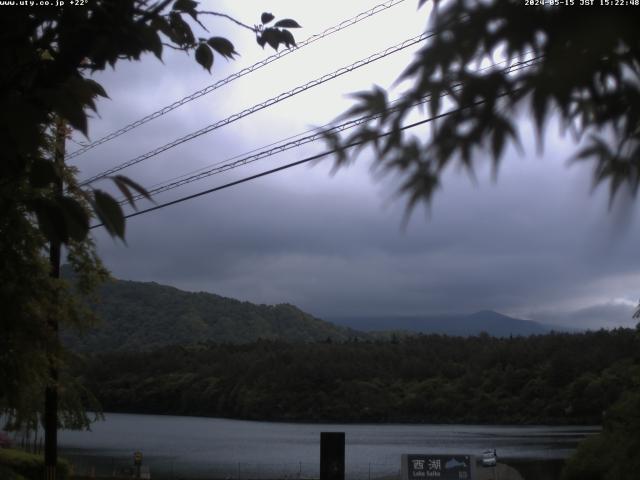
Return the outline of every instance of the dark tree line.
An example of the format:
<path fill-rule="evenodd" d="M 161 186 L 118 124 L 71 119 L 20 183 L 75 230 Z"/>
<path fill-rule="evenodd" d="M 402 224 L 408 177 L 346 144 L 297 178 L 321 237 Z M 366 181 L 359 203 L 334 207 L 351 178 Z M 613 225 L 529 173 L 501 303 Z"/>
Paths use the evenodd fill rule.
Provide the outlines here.
<path fill-rule="evenodd" d="M 509 338 L 496 338 L 485 335 L 465 338 L 434 335 L 421 335 L 393 341 L 294 344 L 270 341 L 261 341 L 244 345 L 225 345 L 209 344 L 192 347 L 168 347 L 145 353 L 112 353 L 87 358 L 82 371 L 87 383 L 102 403 L 105 411 L 165 414 L 181 414 L 269 420 L 314 421 L 436 422 L 586 424 L 601 424 L 608 409 L 625 391 L 632 389 L 639 372 L 636 331 L 626 329 L 610 331 Z"/>

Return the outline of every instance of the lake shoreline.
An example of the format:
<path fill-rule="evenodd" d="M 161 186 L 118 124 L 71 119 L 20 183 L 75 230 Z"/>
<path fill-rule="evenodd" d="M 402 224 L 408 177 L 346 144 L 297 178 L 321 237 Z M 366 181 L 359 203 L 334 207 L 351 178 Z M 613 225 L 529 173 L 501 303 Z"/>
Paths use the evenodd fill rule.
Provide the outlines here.
<path fill-rule="evenodd" d="M 575 422 L 519 423 L 503 423 L 487 421 L 485 422 L 467 422 L 458 420 L 444 421 L 440 420 L 436 421 L 432 421 L 421 419 L 398 420 L 362 421 L 353 420 L 301 419 L 297 418 L 293 419 L 237 417 L 211 416 L 200 414 L 164 413 L 119 410 L 117 411 L 101 412 L 105 415 L 113 414 L 122 415 L 145 415 L 165 417 L 196 418 L 218 420 L 241 421 L 278 424 L 302 424 L 351 425 L 397 425 L 401 426 L 414 425 L 424 425 L 443 426 L 456 425 L 471 426 L 524 427 L 585 427 L 597 430 L 602 430 L 602 424 L 596 424 Z"/>
<path fill-rule="evenodd" d="M 543 460 L 509 459 L 498 464 L 516 472 L 522 479 L 549 480 L 558 480 L 561 476 L 566 460 L 551 459 Z M 215 476 L 204 477 L 202 476 L 186 477 L 182 475 L 177 476 L 173 471 L 150 471 L 152 478 L 162 480 L 174 480 L 178 478 L 184 480 L 291 480 L 292 476 L 276 476 L 270 477 L 261 475 L 259 471 L 250 476 L 232 477 L 222 474 Z M 114 478 L 110 475 L 102 477 L 95 477 L 95 466 L 93 469 L 80 467 L 73 479 L 78 480 L 108 478 Z M 400 480 L 399 472 L 400 468 L 398 464 L 398 472 L 372 476 L 362 480 Z M 493 472 L 490 467 L 483 467 L 478 464 L 479 473 L 478 478 L 494 479 Z M 307 480 L 315 480 L 319 477 L 298 477 Z M 124 467 L 124 471 L 132 467 Z"/>
<path fill-rule="evenodd" d="M 279 478 L 319 478 L 320 433 L 324 431 L 345 431 L 345 463 L 349 480 L 366 480 L 397 474 L 402 454 L 472 455 L 479 456 L 485 449 L 496 449 L 500 461 L 528 471 L 552 472 L 548 477 L 540 475 L 531 478 L 553 478 L 581 440 L 598 432 L 600 427 L 578 426 L 516 426 L 437 424 L 385 424 L 261 422 L 202 417 L 105 413 L 105 421 L 93 424 L 91 432 L 61 431 L 59 438 L 60 453 L 78 465 L 79 473 L 92 472 L 108 475 L 119 469 L 131 467 L 134 452 L 139 451 L 144 455 L 144 464 L 149 465 L 154 478 L 171 478 L 172 474 L 184 478 L 274 479 Z"/>

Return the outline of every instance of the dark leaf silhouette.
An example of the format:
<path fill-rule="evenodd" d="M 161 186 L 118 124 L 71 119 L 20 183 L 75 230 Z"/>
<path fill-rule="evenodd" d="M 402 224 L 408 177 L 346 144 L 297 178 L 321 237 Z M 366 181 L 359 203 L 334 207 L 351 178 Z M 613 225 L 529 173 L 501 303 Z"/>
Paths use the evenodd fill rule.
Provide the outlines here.
<path fill-rule="evenodd" d="M 155 17 L 152 21 L 150 26 L 152 30 L 157 31 L 155 32 L 160 32 L 173 41 L 174 35 L 174 31 L 168 20 L 161 16 Z"/>
<path fill-rule="evenodd" d="M 40 231 L 44 234 L 47 239 L 59 242 L 64 242 L 68 240 L 68 235 L 66 229 L 64 216 L 58 204 L 54 200 L 46 198 L 40 198 L 33 201 L 30 206 L 32 211 L 36 214 L 36 216 Z"/>
<path fill-rule="evenodd" d="M 285 19 L 277 21 L 274 25 L 274 27 L 285 28 L 301 28 L 301 27 L 295 20 L 291 19 Z"/>
<path fill-rule="evenodd" d="M 83 206 L 76 200 L 67 196 L 63 196 L 58 201 L 65 223 L 66 237 L 63 241 L 67 241 L 70 239 L 77 241 L 81 241 L 85 239 L 89 230 L 89 217 Z"/>
<path fill-rule="evenodd" d="M 188 14 L 195 19 L 197 16 L 197 10 L 198 2 L 191 0 L 177 0 L 173 5 L 172 9 L 178 11 L 184 12 Z"/>
<path fill-rule="evenodd" d="M 261 14 L 261 23 L 266 25 L 267 24 L 271 22 L 275 17 L 271 13 L 265 12 Z"/>
<path fill-rule="evenodd" d="M 193 45 L 195 41 L 193 33 L 189 25 L 184 21 L 179 13 L 175 12 L 171 12 L 169 15 L 169 21 L 171 28 L 171 40 L 183 47 Z"/>
<path fill-rule="evenodd" d="M 94 189 L 93 192 L 92 206 L 98 218 L 104 225 L 108 232 L 112 235 L 124 239 L 125 227 L 125 219 L 121 208 L 117 201 L 108 194 L 98 189 Z"/>
<path fill-rule="evenodd" d="M 99 83 L 92 79 L 88 78 L 84 78 L 83 81 L 86 85 L 88 89 L 92 92 L 92 96 L 100 96 L 105 98 L 109 98 L 106 92 L 103 87 Z"/>
<path fill-rule="evenodd" d="M 528 109 L 536 129 L 541 150 L 546 126 L 552 116 L 579 138 L 589 133 L 612 132 L 609 138 L 590 141 L 576 157 L 593 161 L 594 184 L 608 183 L 611 197 L 626 183 L 634 193 L 640 189 L 640 84 L 638 80 L 638 28 L 623 10 L 607 9 L 586 9 L 570 12 L 566 9 L 523 9 L 518 1 L 467 2 L 454 0 L 450 2 L 436 2 L 430 18 L 430 29 L 434 33 L 398 78 L 409 86 L 392 109 L 385 105 L 377 89 L 356 94 L 354 104 L 341 118 L 375 116 L 380 119 L 375 126 L 376 131 L 387 136 L 379 144 L 379 155 L 375 158 L 380 171 L 398 171 L 408 179 L 402 189 L 411 208 L 419 199 L 429 203 L 435 190 L 436 180 L 449 163 L 457 162 L 472 174 L 477 159 L 489 154 L 496 172 L 509 145 L 521 149 L 516 122 L 519 113 Z M 419 138 L 421 155 L 412 157 L 401 130 L 408 115 L 415 113 L 424 115 L 421 105 L 429 100 L 428 111 L 431 117 L 443 117 L 431 123 L 431 133 Z M 371 122 L 356 127 L 362 135 L 352 134 L 345 139 L 326 139 L 332 147 L 343 145 L 352 138 L 371 138 L 366 142 L 378 149 L 376 141 L 370 134 Z M 494 64 L 496 57 L 506 55 L 509 66 Z M 596 25 L 616 25 L 593 35 Z M 428 174 L 416 177 L 411 167 Z"/>
<path fill-rule="evenodd" d="M 63 88 L 59 91 L 45 91 L 44 96 L 45 101 L 51 106 L 53 111 L 59 116 L 67 121 L 74 128 L 87 135 L 87 117 L 84 110 L 85 105 L 79 100 L 81 91 L 71 94 L 68 88 Z M 87 98 L 83 96 L 81 98 Z"/>
<path fill-rule="evenodd" d="M 40 229 L 49 240 L 65 243 L 68 243 L 70 240 L 81 241 L 85 239 L 89 229 L 89 217 L 83 206 L 76 200 L 67 196 L 53 199 L 49 198 L 40 198 L 33 201 L 31 206 L 36 215 Z"/>
<path fill-rule="evenodd" d="M 131 206 L 135 209 L 137 209 L 136 205 L 135 204 L 135 200 L 133 194 L 125 183 L 118 180 L 118 179 L 114 178 L 114 182 L 119 190 L 124 195 Z"/>
<path fill-rule="evenodd" d="M 163 47 L 162 42 L 158 33 L 157 29 L 150 27 L 141 30 L 140 35 L 144 41 L 146 46 L 158 59 L 162 58 Z M 165 33 L 164 30 L 159 30 L 163 33 Z M 165 21 L 163 25 L 167 25 Z"/>
<path fill-rule="evenodd" d="M 147 190 L 136 182 L 125 176 L 121 175 L 117 175 L 112 178 L 114 182 L 118 188 L 127 199 L 127 200 L 135 209 L 135 203 L 133 195 L 131 192 L 131 189 L 140 194 L 149 200 L 153 200 L 152 199 Z"/>
<path fill-rule="evenodd" d="M 230 41 L 225 38 L 221 37 L 212 37 L 207 40 L 208 45 L 221 55 L 226 58 L 232 58 L 238 54 L 233 45 Z"/>
<path fill-rule="evenodd" d="M 43 159 L 35 159 L 32 165 L 30 175 L 30 184 L 36 188 L 43 188 L 55 182 L 59 179 L 54 163 L 51 161 Z"/>
<path fill-rule="evenodd" d="M 280 33 L 280 38 L 282 43 L 288 48 L 293 47 L 291 46 L 296 46 L 296 43 L 293 34 L 287 30 L 282 30 Z"/>
<path fill-rule="evenodd" d="M 282 40 L 281 33 L 279 30 L 272 28 L 266 28 L 262 34 L 262 39 L 274 49 L 277 50 Z"/>
<path fill-rule="evenodd" d="M 205 43 L 200 43 L 196 49 L 195 54 L 196 61 L 206 69 L 210 72 L 214 59 L 213 54 L 209 46 Z"/>

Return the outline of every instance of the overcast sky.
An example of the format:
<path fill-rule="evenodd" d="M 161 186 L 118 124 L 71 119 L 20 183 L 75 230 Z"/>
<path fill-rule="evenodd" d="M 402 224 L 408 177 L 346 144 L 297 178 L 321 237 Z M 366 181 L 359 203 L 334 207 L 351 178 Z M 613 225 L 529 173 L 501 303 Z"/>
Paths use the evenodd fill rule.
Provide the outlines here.
<path fill-rule="evenodd" d="M 507 152 L 496 183 L 481 160 L 476 183 L 455 167 L 448 172 L 430 210 L 418 208 L 406 228 L 401 227 L 405 201 L 394 197 L 394 179 L 375 180 L 369 173 L 371 159 L 366 154 L 353 166 L 331 175 L 331 160 L 298 167 L 133 219 L 127 223 L 126 246 L 98 229 L 94 233 L 104 262 L 117 278 L 164 283 L 191 291 L 205 291 L 259 303 L 292 303 L 319 317 L 358 315 L 409 315 L 470 312 L 486 308 L 524 318 L 584 327 L 633 325 L 631 314 L 640 294 L 640 265 L 637 254 L 640 214 L 633 201 L 619 201 L 609 212 L 604 188 L 592 192 L 589 165 L 566 165 L 575 145 L 551 124 L 543 156 L 536 155 L 531 124 L 522 120 L 520 127 L 527 153 Z M 85 178 L 420 33 L 426 25 L 427 10 L 416 11 L 417 0 L 409 0 L 326 39 L 321 40 L 72 160 Z M 374 84 L 389 87 L 416 50 L 408 49 L 282 102 L 121 172 L 148 187 L 326 123 L 350 107 L 348 93 L 370 88 Z M 231 62 L 217 56 L 211 76 L 183 53 L 166 50 L 164 64 L 151 57 L 96 75 L 111 97 L 99 103 L 99 115 L 89 124 L 92 141 L 272 54 L 257 45 L 252 33 L 222 19 L 208 18 L 211 34 L 230 37 L 242 56 Z M 304 1 L 205 2 L 205 8 L 225 12 L 248 24 L 256 24 L 262 11 L 296 19 L 304 28 L 294 32 L 300 41 L 376 5 L 377 0 L 308 2 Z M 323 151 L 323 143 L 315 143 L 158 195 L 159 203 L 222 184 Z"/>

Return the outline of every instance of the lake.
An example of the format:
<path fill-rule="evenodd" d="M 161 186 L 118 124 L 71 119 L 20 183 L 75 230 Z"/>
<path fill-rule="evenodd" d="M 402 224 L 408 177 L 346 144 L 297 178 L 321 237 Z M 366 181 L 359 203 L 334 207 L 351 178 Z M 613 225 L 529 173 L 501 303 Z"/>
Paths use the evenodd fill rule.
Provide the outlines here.
<path fill-rule="evenodd" d="M 346 431 L 346 469 L 348 478 L 367 479 L 393 474 L 399 470 L 401 453 L 453 453 L 478 455 L 487 448 L 496 449 L 500 461 L 519 464 L 526 468 L 543 465 L 556 472 L 563 460 L 571 454 L 580 440 L 598 431 L 599 427 L 565 426 L 491 426 L 399 424 L 314 424 L 261 422 L 195 417 L 119 414 L 106 414 L 106 421 L 93 424 L 91 432 L 61 431 L 59 438 L 60 453 L 73 461 L 80 473 L 110 474 L 115 470 L 132 467 L 134 451 L 141 451 L 144 457 L 143 464 L 148 465 L 153 478 L 318 478 L 320 431 Z"/>

